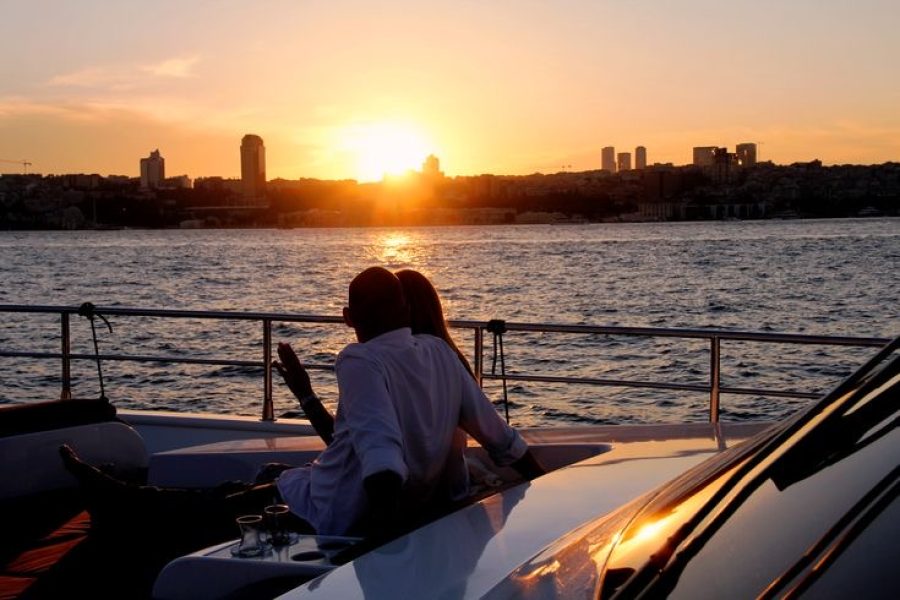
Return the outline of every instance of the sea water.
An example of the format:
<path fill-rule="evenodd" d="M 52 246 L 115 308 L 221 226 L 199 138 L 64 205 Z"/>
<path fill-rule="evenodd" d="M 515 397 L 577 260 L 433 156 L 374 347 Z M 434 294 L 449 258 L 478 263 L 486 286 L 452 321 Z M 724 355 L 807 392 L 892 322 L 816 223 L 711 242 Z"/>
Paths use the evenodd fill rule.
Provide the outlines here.
<path fill-rule="evenodd" d="M 435 282 L 449 319 L 484 320 L 499 318 L 510 322 L 696 328 L 851 336 L 891 337 L 900 334 L 900 219 L 878 219 L 353 229 L 0 232 L 0 304 L 78 305 L 87 300 L 99 306 L 281 312 L 339 316 L 354 274 L 371 265 L 420 270 Z M 508 332 L 503 338 L 507 373 L 632 380 L 705 385 L 709 380 L 709 342 L 662 338 Z M 261 368 L 106 361 L 103 366 L 107 396 L 121 407 L 259 415 L 262 392 Z M 508 382 L 512 420 L 521 425 L 701 420 L 706 417 L 708 394 L 618 387 Z M 101 353 L 262 360 L 260 323 L 114 317 L 112 334 L 98 321 L 98 341 Z M 874 350 L 725 342 L 722 347 L 723 385 L 815 392 L 827 390 L 857 367 Z M 275 324 L 274 341 L 290 341 L 312 369 L 313 382 L 332 407 L 337 395 L 333 374 L 325 369 L 344 345 L 353 341 L 352 331 L 341 326 Z M 0 402 L 38 401 L 59 397 L 59 361 L 0 357 Z M 54 315 L 3 314 L 0 324 L 0 348 L 7 351 L 60 352 L 59 318 Z M 779 418 L 809 401 L 726 394 L 722 399 L 723 419 Z M 74 360 L 72 370 L 75 396 L 92 397 L 99 393 L 95 363 Z M 85 320 L 72 317 L 72 352 L 93 353 L 89 324 Z M 275 380 L 276 414 L 297 407 L 289 393 Z M 453 330 L 459 345 L 470 354 L 474 343 L 469 330 Z M 495 402 L 502 398 L 500 383 L 488 380 L 485 390 Z M 491 342 L 487 338 L 485 359 L 490 368 Z"/>

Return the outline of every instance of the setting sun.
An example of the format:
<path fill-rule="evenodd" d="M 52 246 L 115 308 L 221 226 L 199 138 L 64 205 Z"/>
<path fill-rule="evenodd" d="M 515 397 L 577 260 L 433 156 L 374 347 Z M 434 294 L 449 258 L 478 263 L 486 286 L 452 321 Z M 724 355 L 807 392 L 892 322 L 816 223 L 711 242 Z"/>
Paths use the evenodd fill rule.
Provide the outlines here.
<path fill-rule="evenodd" d="M 424 159 L 432 150 L 424 136 L 411 125 L 401 123 L 383 122 L 349 127 L 342 132 L 339 143 L 342 149 L 354 155 L 356 159 L 356 178 L 360 181 L 377 181 L 388 175 L 401 175 L 410 170 L 416 170 L 420 168 Z"/>

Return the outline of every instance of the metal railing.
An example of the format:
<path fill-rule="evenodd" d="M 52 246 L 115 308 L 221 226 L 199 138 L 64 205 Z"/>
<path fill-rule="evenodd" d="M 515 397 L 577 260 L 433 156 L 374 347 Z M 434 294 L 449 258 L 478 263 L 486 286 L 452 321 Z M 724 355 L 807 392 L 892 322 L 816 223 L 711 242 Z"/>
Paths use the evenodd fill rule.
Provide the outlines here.
<path fill-rule="evenodd" d="M 719 422 L 719 394 L 755 395 L 788 398 L 814 399 L 821 394 L 779 390 L 721 386 L 721 341 L 745 341 L 766 343 L 866 347 L 880 347 L 889 342 L 889 338 L 824 336 L 701 329 L 539 324 L 505 322 L 506 332 L 563 333 L 707 340 L 709 344 L 710 364 L 708 384 L 698 384 L 547 375 L 505 374 L 506 381 L 576 384 L 700 392 L 707 393 L 709 397 L 709 422 Z M 99 360 L 249 367 L 263 369 L 262 421 L 275 421 L 273 397 L 272 363 L 272 323 L 343 324 L 342 317 L 281 313 L 147 309 L 112 307 L 95 307 L 96 313 L 108 316 L 118 316 L 210 320 L 255 321 L 261 323 L 262 361 L 226 359 L 112 354 L 99 354 Z M 90 354 L 72 354 L 71 349 L 70 315 L 78 313 L 79 307 L 51 306 L 0 305 L 0 313 L 59 314 L 61 347 L 59 353 L 0 350 L 0 357 L 61 360 L 61 399 L 71 399 L 71 360 L 95 360 L 98 356 Z M 480 384 L 486 379 L 498 380 L 505 376 L 486 373 L 484 367 L 484 340 L 489 322 L 481 321 L 452 320 L 448 323 L 454 329 L 468 329 L 474 331 L 473 368 Z M 330 365 L 306 365 L 313 369 L 332 369 Z"/>

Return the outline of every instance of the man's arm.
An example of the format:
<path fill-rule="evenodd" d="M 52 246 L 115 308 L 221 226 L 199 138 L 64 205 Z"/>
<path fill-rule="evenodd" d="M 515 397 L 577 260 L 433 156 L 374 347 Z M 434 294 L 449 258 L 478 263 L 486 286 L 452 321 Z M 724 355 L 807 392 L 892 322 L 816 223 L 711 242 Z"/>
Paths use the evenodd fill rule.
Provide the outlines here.
<path fill-rule="evenodd" d="M 484 393 L 471 377 L 462 375 L 462 392 L 460 422 L 460 427 L 475 438 L 488 452 L 494 462 L 500 466 L 509 465 L 526 479 L 533 479 L 547 472 L 536 459 L 521 436 L 502 419 Z"/>
<path fill-rule="evenodd" d="M 400 520 L 399 501 L 402 484 L 402 479 L 400 475 L 390 470 L 384 470 L 373 474 L 363 480 L 369 506 L 368 531 L 364 540 L 334 554 L 330 559 L 333 564 L 344 564 L 368 552 L 385 544 L 400 533 Z"/>
<path fill-rule="evenodd" d="M 273 365 L 282 377 L 299 402 L 301 407 L 315 430 L 327 445 L 332 442 L 334 434 L 334 418 L 322 404 L 313 391 L 308 373 L 289 344 L 285 343 L 279 343 L 277 350 L 281 362 L 275 361 Z"/>
<path fill-rule="evenodd" d="M 370 358 L 361 345 L 343 350 L 336 363 L 336 373 L 339 387 L 341 408 L 349 433 L 349 438 L 360 464 L 363 487 L 366 495 L 366 526 L 370 531 L 373 542 L 378 540 L 385 541 L 396 531 L 399 520 L 398 508 L 403 483 L 408 475 L 408 467 L 405 462 L 402 431 L 380 365 Z"/>
<path fill-rule="evenodd" d="M 402 479 L 400 475 L 390 470 L 384 470 L 366 477 L 363 482 L 369 505 L 369 514 L 370 536 L 376 540 L 385 539 L 396 531 L 400 520 L 399 505 L 402 483 Z"/>

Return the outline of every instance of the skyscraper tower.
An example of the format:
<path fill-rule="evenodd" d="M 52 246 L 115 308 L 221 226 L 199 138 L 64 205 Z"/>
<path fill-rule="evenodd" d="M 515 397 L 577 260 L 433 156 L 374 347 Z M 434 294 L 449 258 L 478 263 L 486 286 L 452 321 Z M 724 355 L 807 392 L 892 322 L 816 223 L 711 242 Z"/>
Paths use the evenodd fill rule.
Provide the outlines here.
<path fill-rule="evenodd" d="M 712 167 L 715 163 L 715 155 L 717 148 L 716 146 L 708 146 L 704 147 L 693 147 L 693 165 L 699 167 Z"/>
<path fill-rule="evenodd" d="M 603 148 L 601 152 L 601 166 L 602 170 L 612 173 L 616 173 L 616 155 L 614 147 L 609 146 Z"/>
<path fill-rule="evenodd" d="M 147 189 L 158 188 L 165 178 L 165 162 L 158 149 L 150 153 L 149 157 L 140 159 L 141 187 Z"/>
<path fill-rule="evenodd" d="M 241 174 L 243 194 L 245 198 L 250 199 L 264 198 L 265 194 L 266 182 L 265 159 L 265 149 L 262 138 L 253 134 L 248 134 L 243 137 L 240 150 L 241 154 Z"/>
<path fill-rule="evenodd" d="M 617 153 L 617 168 L 619 172 L 631 170 L 631 153 L 627 152 Z"/>
<path fill-rule="evenodd" d="M 741 143 L 736 146 L 736 155 L 738 163 L 741 167 L 751 167 L 755 165 L 757 161 L 757 145 L 754 143 Z"/>
<path fill-rule="evenodd" d="M 645 169 L 647 164 L 647 152 L 645 146 L 639 146 L 635 148 L 635 169 L 640 170 Z"/>
<path fill-rule="evenodd" d="M 440 163 L 438 157 L 432 154 L 431 154 L 426 157 L 422 167 L 422 175 L 430 179 L 441 179 L 444 175 L 440 169 Z"/>

